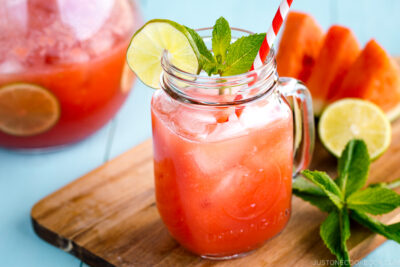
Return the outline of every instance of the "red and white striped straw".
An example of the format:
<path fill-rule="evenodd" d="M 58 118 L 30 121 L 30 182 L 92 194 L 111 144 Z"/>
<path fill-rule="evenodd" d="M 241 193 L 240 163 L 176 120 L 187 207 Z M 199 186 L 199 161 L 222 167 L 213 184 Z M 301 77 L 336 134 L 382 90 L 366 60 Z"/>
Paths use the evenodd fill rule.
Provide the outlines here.
<path fill-rule="evenodd" d="M 251 68 L 251 70 L 262 66 L 266 59 L 274 42 L 283 22 L 285 19 L 288 13 L 293 0 L 282 0 L 282 1 L 276 13 L 271 26 L 268 31 L 264 40 L 259 50 Z"/>

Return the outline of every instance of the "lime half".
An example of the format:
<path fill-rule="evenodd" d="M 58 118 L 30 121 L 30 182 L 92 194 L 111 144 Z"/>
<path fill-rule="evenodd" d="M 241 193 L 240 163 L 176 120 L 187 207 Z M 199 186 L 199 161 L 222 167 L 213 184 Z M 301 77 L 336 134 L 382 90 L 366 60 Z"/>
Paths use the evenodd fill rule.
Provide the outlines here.
<path fill-rule="evenodd" d="M 167 20 L 156 19 L 148 22 L 134 34 L 127 51 L 127 62 L 130 67 L 145 84 L 153 88 L 159 88 L 160 75 L 162 71 L 161 60 L 164 50 L 167 50 L 171 57 L 170 59 L 172 64 L 183 71 L 196 74 L 199 70 L 198 51 L 194 41 L 186 28 L 180 24 Z"/>
<path fill-rule="evenodd" d="M 322 144 L 334 155 L 339 158 L 348 141 L 355 139 L 363 139 L 367 145 L 371 160 L 376 159 L 386 151 L 390 144 L 391 140 L 391 126 L 387 117 L 379 107 L 370 102 L 358 99 L 347 98 L 333 103 L 326 108 L 321 117 L 319 123 L 319 134 Z"/>

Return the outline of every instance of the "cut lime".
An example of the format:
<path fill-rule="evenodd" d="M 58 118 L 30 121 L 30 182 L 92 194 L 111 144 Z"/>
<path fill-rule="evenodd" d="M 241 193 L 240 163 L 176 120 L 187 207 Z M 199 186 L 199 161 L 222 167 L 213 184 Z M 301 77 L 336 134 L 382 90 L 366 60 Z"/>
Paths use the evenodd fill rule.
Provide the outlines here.
<path fill-rule="evenodd" d="M 15 83 L 6 85 L 0 88 L 0 131 L 15 136 L 34 136 L 49 130 L 56 124 L 60 116 L 60 106 L 56 97 L 48 90 L 38 85 L 26 83 Z"/>
<path fill-rule="evenodd" d="M 178 68 L 187 72 L 196 74 L 199 69 L 199 64 L 198 57 L 199 53 L 194 41 L 185 27 L 172 21 L 156 19 L 148 22 L 140 29 L 133 36 L 127 51 L 127 62 L 130 67 L 145 84 L 153 88 L 159 88 L 160 75 L 162 71 L 161 60 L 164 50 L 167 50 L 171 57 L 171 63 Z"/>
<path fill-rule="evenodd" d="M 326 108 L 321 117 L 319 123 L 319 135 L 322 143 L 336 158 L 340 156 L 348 141 L 355 139 L 363 139 L 367 145 L 371 160 L 374 160 L 384 153 L 389 146 L 391 139 L 391 126 L 387 117 L 379 107 L 370 102 L 358 99 L 347 98 L 333 103 Z"/>

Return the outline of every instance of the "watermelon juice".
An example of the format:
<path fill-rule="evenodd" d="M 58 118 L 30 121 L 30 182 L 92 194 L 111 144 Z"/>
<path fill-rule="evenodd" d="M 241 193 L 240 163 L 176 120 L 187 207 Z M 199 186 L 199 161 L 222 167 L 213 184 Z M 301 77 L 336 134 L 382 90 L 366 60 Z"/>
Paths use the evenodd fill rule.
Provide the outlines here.
<path fill-rule="evenodd" d="M 287 106 L 281 106 L 278 100 L 272 97 L 265 103 L 258 103 L 245 109 L 239 119 L 233 114 L 228 122 L 218 124 L 213 110 L 197 110 L 177 103 L 172 99 L 166 108 L 167 96 L 161 92 L 153 97 L 152 109 L 156 194 L 159 211 L 172 236 L 188 249 L 200 255 L 217 255 L 221 256 L 232 255 L 251 250 L 281 231 L 289 219 L 291 198 L 293 134 L 291 111 Z M 257 114 L 266 114 L 262 118 Z"/>
<path fill-rule="evenodd" d="M 79 141 L 93 133 L 111 119 L 124 102 L 135 78 L 125 63 L 125 55 L 132 33 L 141 20 L 136 8 L 131 0 L 96 1 L 92 0 L 84 1 L 28 0 L 26 1 L 7 1 L 0 9 L 0 88 L 0 146 L 11 148 L 23 149 L 56 147 Z"/>
<path fill-rule="evenodd" d="M 215 76 L 209 77 L 202 73 L 198 75 L 181 71 L 169 61 L 168 53 L 164 52 L 161 63 L 163 72 L 160 83 L 162 89 L 155 92 L 151 103 L 153 138 L 155 186 L 157 206 L 162 219 L 173 237 L 187 249 L 205 258 L 214 259 L 228 259 L 238 257 L 260 246 L 266 241 L 278 234 L 288 222 L 291 211 L 291 196 L 292 178 L 298 171 L 307 167 L 313 147 L 314 139 L 314 122 L 311 98 L 306 88 L 296 80 L 277 76 L 273 50 L 267 62 L 256 70 L 234 76 L 224 77 Z M 248 34 L 248 32 L 234 29 L 233 36 L 238 37 Z M 210 29 L 203 29 L 207 37 Z M 299 120 L 294 125 L 294 117 Z"/>

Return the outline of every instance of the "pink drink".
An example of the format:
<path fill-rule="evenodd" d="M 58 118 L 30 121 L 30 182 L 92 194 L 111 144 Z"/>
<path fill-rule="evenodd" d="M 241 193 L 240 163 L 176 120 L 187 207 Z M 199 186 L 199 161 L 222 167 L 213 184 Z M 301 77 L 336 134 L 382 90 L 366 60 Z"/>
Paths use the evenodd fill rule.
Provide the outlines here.
<path fill-rule="evenodd" d="M 126 50 L 132 33 L 142 20 L 131 0 L 37 0 L 15 1 L 5 0 L 0 6 L 0 87 L 16 83 L 26 83 L 41 87 L 55 97 L 60 109 L 51 111 L 59 114 L 59 120 L 41 133 L 26 132 L 17 136 L 7 131 L 0 130 L 0 146 L 15 148 L 42 148 L 60 146 L 78 141 L 96 131 L 112 118 L 125 100 L 135 76 L 128 70 L 125 61 Z M 3 119 L 1 113 L 17 117 L 19 113 L 27 116 L 26 122 L 32 121 L 30 111 L 29 101 L 21 101 L 10 108 L 0 101 L 0 124 Z"/>
<path fill-rule="evenodd" d="M 152 110 L 156 193 L 158 209 L 172 236 L 188 249 L 200 255 L 233 255 L 256 248 L 281 231 L 288 221 L 290 212 L 293 151 L 293 130 L 291 110 L 276 94 L 247 105 L 239 117 L 235 114 L 235 108 L 228 108 L 228 121 L 223 123 L 217 123 L 217 118 L 227 111 L 220 108 L 196 107 L 181 103 L 171 98 L 163 91 L 157 91 L 153 97 Z"/>
<path fill-rule="evenodd" d="M 173 237 L 182 245 L 192 252 L 208 259 L 228 259 L 238 257 L 260 246 L 266 241 L 277 235 L 287 224 L 291 211 L 291 195 L 292 177 L 308 165 L 314 142 L 314 121 L 311 98 L 307 89 L 300 83 L 294 79 L 278 77 L 273 49 L 266 63 L 253 71 L 232 76 L 215 76 L 209 77 L 202 73 L 198 75 L 181 71 L 169 61 L 168 53 L 164 53 L 161 64 L 164 71 L 160 81 L 161 90 L 154 92 L 151 105 L 153 137 L 155 184 L 157 206 L 162 219 Z M 232 28 L 232 40 L 246 35 L 250 32 Z M 210 41 L 211 27 L 199 31 L 206 42 Z M 294 117 L 297 121 L 294 130 Z"/>

